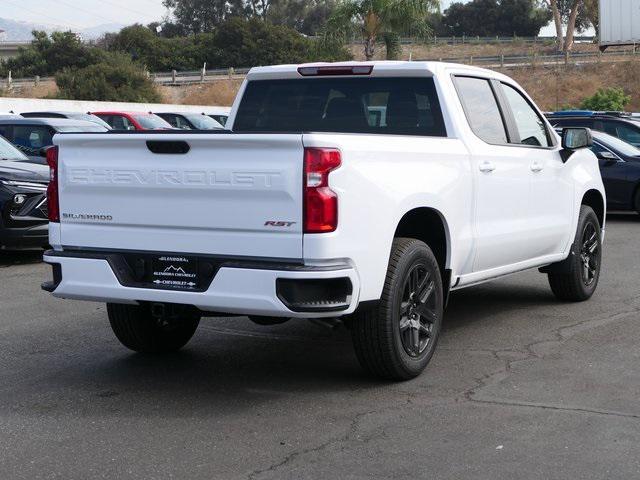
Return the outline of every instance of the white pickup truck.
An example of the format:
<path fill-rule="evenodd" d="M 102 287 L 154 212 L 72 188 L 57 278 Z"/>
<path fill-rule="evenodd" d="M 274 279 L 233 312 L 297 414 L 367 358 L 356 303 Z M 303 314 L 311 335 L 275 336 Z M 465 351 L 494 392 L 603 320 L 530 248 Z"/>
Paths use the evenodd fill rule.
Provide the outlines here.
<path fill-rule="evenodd" d="M 53 269 L 53 280 L 42 285 L 56 297 L 106 302 L 113 332 L 125 346 L 142 353 L 178 350 L 190 340 L 202 316 L 247 315 L 258 324 L 274 324 L 290 318 L 342 317 L 351 331 L 357 355 L 365 370 L 384 378 L 405 379 L 418 375 L 428 363 L 436 345 L 449 292 L 532 267 L 547 273 L 552 290 L 560 300 L 579 301 L 591 298 L 599 279 L 605 218 L 605 195 L 596 158 L 589 150 L 590 132 L 586 129 L 565 129 L 560 139 L 525 92 L 508 76 L 480 68 L 433 62 L 376 62 L 264 67 L 251 69 L 235 102 L 226 131 L 77 134 L 58 135 L 48 157 L 51 173 L 49 200 L 51 250 L 43 258 Z"/>

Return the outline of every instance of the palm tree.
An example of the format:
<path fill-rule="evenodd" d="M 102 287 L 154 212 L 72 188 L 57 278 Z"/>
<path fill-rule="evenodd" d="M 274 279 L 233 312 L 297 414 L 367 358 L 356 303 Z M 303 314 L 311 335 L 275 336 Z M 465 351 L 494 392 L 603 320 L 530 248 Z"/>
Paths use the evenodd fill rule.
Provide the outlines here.
<path fill-rule="evenodd" d="M 387 47 L 387 59 L 394 58 L 399 50 L 399 35 L 409 33 L 418 38 L 426 38 L 432 33 L 428 23 L 429 15 L 439 8 L 439 0 L 343 0 L 337 5 L 326 26 L 324 34 L 327 39 L 346 41 L 356 32 L 360 33 L 364 41 L 364 53 L 367 60 L 371 60 L 375 53 L 376 42 L 380 39 L 384 40 Z"/>

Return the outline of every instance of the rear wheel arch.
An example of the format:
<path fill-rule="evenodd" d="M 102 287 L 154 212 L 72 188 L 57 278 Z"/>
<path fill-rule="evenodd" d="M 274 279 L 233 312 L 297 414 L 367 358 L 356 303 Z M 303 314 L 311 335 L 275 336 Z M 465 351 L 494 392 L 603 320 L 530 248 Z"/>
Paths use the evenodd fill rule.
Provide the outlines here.
<path fill-rule="evenodd" d="M 447 223 L 441 212 L 435 209 L 427 207 L 419 207 L 408 211 L 403 216 L 398 223 L 394 234 L 394 238 L 413 238 L 422 241 L 430 247 L 437 261 L 443 275 L 448 268 L 450 263 L 450 237 Z"/>
<path fill-rule="evenodd" d="M 581 203 L 581 205 L 586 205 L 592 208 L 595 213 L 597 217 L 601 227 L 604 225 L 605 215 L 605 202 L 601 192 L 595 189 L 591 189 L 586 192 L 583 196 Z"/>

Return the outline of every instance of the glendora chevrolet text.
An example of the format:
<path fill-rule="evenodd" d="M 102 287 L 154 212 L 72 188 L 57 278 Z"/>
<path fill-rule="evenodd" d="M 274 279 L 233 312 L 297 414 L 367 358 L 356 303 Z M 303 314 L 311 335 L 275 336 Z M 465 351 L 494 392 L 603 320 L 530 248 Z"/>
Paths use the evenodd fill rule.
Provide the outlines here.
<path fill-rule="evenodd" d="M 56 297 L 105 302 L 114 334 L 127 348 L 142 352 L 167 352 L 179 349 L 191 339 L 202 316 L 246 315 L 260 325 L 305 318 L 341 318 L 350 330 L 358 359 L 367 372 L 390 380 L 410 379 L 421 373 L 434 354 L 450 292 L 534 267 L 547 275 L 551 290 L 560 301 L 589 300 L 599 283 L 605 221 L 605 194 L 596 157 L 589 149 L 592 136 L 587 128 L 566 128 L 558 136 L 521 86 L 505 75 L 474 67 L 434 62 L 374 62 L 252 68 L 244 82 L 227 123 L 230 130 L 210 132 L 92 133 L 59 134 L 47 154 L 51 180 L 48 188 L 49 244 L 44 260 L 52 266 L 53 278 L 42 286 Z M 80 214 L 109 216 L 109 221 L 84 221 Z"/>

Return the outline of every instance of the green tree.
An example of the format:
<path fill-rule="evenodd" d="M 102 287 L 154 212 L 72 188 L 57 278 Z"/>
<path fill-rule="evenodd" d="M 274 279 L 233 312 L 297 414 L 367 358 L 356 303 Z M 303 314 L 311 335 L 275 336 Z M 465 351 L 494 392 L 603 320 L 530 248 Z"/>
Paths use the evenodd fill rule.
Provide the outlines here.
<path fill-rule="evenodd" d="M 464 4 L 459 2 L 453 3 L 444 13 L 441 22 L 444 35 L 491 36 L 499 35 L 504 36 L 537 36 L 541 28 L 548 24 L 551 18 L 551 11 L 539 7 L 536 0 L 473 0 Z"/>
<path fill-rule="evenodd" d="M 337 0 L 274 0 L 268 12 L 267 20 L 276 25 L 285 25 L 307 35 L 317 35 L 322 29 L 333 12 L 337 4 Z"/>
<path fill-rule="evenodd" d="M 496 35 L 496 27 L 498 16 L 498 4 L 497 0 L 473 0 L 467 3 L 456 2 L 451 4 L 448 9 L 444 10 L 442 21 L 443 34 L 459 36 L 465 35 L 470 36 L 489 36 Z"/>
<path fill-rule="evenodd" d="M 18 56 L 3 62 L 0 69 L 5 76 L 10 69 L 14 77 L 29 77 L 37 75 L 43 76 L 52 75 L 64 68 L 81 68 L 96 63 L 101 60 L 103 51 L 84 44 L 76 34 L 70 31 L 64 32 L 55 32 L 50 35 L 42 31 L 33 31 L 33 40 L 29 46 L 19 50 Z"/>
<path fill-rule="evenodd" d="M 195 36 L 185 37 L 180 36 L 169 38 L 158 36 L 156 32 L 147 27 L 138 24 L 124 28 L 118 33 L 105 35 L 99 42 L 100 46 L 107 50 L 127 53 L 131 58 L 151 71 L 189 70 L 201 67 L 202 63 L 198 64 L 199 53 L 195 49 Z"/>
<path fill-rule="evenodd" d="M 551 14 L 547 9 L 541 8 L 537 0 L 500 0 L 498 9 L 496 31 L 498 35 L 510 35 L 530 37 L 539 35 L 541 29 L 547 25 L 551 19 Z"/>
<path fill-rule="evenodd" d="M 594 3 L 588 0 L 546 0 L 553 17 L 556 31 L 556 41 L 558 50 L 566 52 L 572 49 L 575 31 L 582 32 L 588 28 L 593 24 L 594 17 Z M 563 25 L 566 25 L 566 38 L 563 34 Z M 595 9 L 597 12 L 597 5 L 595 5 Z"/>
<path fill-rule="evenodd" d="M 67 68 L 56 75 L 56 81 L 59 91 L 59 97 L 64 99 L 105 101 L 115 101 L 149 103 L 161 102 L 161 98 L 153 83 L 148 77 L 143 68 L 133 62 L 129 56 L 121 53 L 112 53 L 107 55 L 101 63 L 82 68 Z"/>
<path fill-rule="evenodd" d="M 148 28 L 158 36 L 164 38 L 171 38 L 183 36 L 188 35 L 181 26 L 171 21 L 167 20 L 162 22 L 153 22 L 147 25 L 147 29 Z"/>
<path fill-rule="evenodd" d="M 611 88 L 601 88 L 593 95 L 584 99 L 581 104 L 581 109 L 601 111 L 624 111 L 626 106 L 631 102 L 631 97 L 625 94 L 624 90 L 621 88 L 609 87 Z"/>
<path fill-rule="evenodd" d="M 246 5 L 244 0 L 164 0 L 162 5 L 171 10 L 177 26 L 185 32 L 194 34 L 206 32 L 211 32 L 219 25 L 232 16 L 240 16 L 245 14 Z"/>
<path fill-rule="evenodd" d="M 584 0 L 584 12 L 585 16 L 588 21 L 593 27 L 595 31 L 596 37 L 599 35 L 599 0 Z"/>
<path fill-rule="evenodd" d="M 205 54 L 200 60 L 219 67 L 244 67 L 288 63 L 301 63 L 316 60 L 332 60 L 349 59 L 349 54 L 341 46 L 321 44 L 315 40 L 310 39 L 287 27 L 273 24 L 255 18 L 248 20 L 233 18 L 220 25 L 212 36 L 199 36 L 197 50 Z"/>
<path fill-rule="evenodd" d="M 364 53 L 367 60 L 371 60 L 375 53 L 376 44 L 378 40 L 384 40 L 387 45 L 387 55 L 391 58 L 395 54 L 398 36 L 402 34 L 409 34 L 418 38 L 426 39 L 432 33 L 428 23 L 429 14 L 438 8 L 439 4 L 438 0 L 342 0 L 336 7 L 328 21 L 324 34 L 325 38 L 329 39 L 347 41 L 354 33 L 358 33 L 362 36 L 364 43 Z"/>

